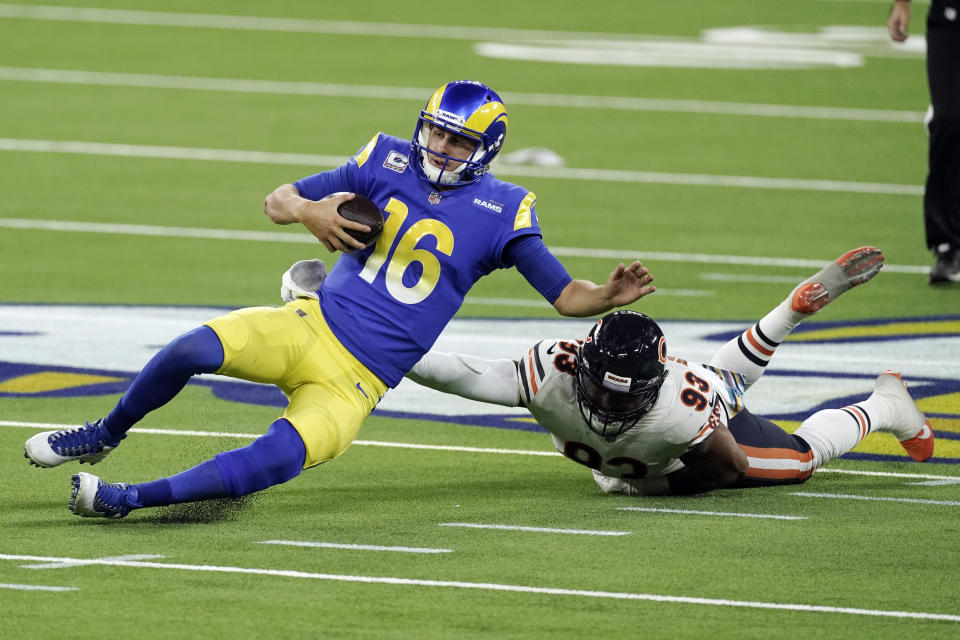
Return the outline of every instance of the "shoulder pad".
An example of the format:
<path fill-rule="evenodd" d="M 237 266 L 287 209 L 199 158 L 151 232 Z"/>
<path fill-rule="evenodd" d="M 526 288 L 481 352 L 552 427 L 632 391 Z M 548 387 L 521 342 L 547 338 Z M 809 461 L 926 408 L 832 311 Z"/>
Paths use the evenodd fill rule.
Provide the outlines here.
<path fill-rule="evenodd" d="M 536 195 L 532 192 L 528 192 L 525 197 L 521 200 L 515 215 L 513 229 L 515 231 L 533 226 L 533 207 L 536 201 Z"/>
<path fill-rule="evenodd" d="M 678 397 L 673 399 L 679 411 L 677 417 L 683 425 L 683 434 L 688 440 L 691 447 L 702 443 L 720 426 L 724 426 L 726 413 L 720 394 L 724 390 L 721 381 L 715 377 L 713 372 L 696 364 L 682 364 L 674 360 L 667 364 L 676 378 Z"/>
<path fill-rule="evenodd" d="M 362 167 L 365 162 L 366 162 L 376 146 L 382 132 L 377 132 L 365 146 L 365 147 L 358 152 L 353 158 L 356 162 L 358 167 Z"/>

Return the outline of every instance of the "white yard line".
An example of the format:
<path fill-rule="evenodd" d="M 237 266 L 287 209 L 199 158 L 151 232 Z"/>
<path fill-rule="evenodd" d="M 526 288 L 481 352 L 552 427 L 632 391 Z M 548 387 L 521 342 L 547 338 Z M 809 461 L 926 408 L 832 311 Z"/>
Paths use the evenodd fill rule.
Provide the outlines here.
<path fill-rule="evenodd" d="M 530 299 L 487 297 L 468 295 L 463 304 L 468 306 L 469 304 L 487 306 L 529 308 L 553 308 L 551 304 L 542 299 Z M 678 289 L 670 289 L 658 287 L 656 291 L 658 295 L 673 297 L 712 297 L 717 293 L 710 290 Z M 555 250 L 554 255 L 559 255 Z"/>
<path fill-rule="evenodd" d="M 623 511 L 649 512 L 679 514 L 699 515 L 767 519 L 790 520 L 806 520 L 807 516 L 789 516 L 770 514 L 740 513 L 734 512 L 722 512 L 691 510 L 654 508 L 632 507 L 619 507 L 618 510 Z"/>
<path fill-rule="evenodd" d="M 887 6 L 891 4 L 889 0 L 813 0 L 820 2 L 849 3 L 866 3 L 883 4 Z M 929 5 L 931 0 L 912 0 L 912 3 L 916 5 Z"/>
<path fill-rule="evenodd" d="M 209 565 L 180 564 L 132 561 L 97 561 L 89 564 L 109 566 L 232 574 L 256 575 L 373 584 L 386 584 L 398 586 L 417 586 L 437 588 L 448 588 L 564 596 L 583 597 L 668 603 L 822 613 L 833 613 L 868 616 L 960 622 L 960 615 L 917 611 L 905 611 L 813 605 L 806 604 L 751 601 L 641 593 L 601 591 L 505 584 L 442 580 L 411 579 L 392 577 L 329 574 L 300 571 Z M 82 559 L 56 557 L 0 554 L 0 560 L 52 562 L 76 561 L 83 563 Z"/>
<path fill-rule="evenodd" d="M 746 256 L 713 254 L 643 251 L 631 252 L 621 249 L 608 249 L 561 247 L 551 247 L 551 251 L 560 256 L 568 257 L 598 258 L 624 260 L 634 259 L 692 263 L 736 265 L 811 269 L 819 269 L 835 258 L 813 259 L 781 258 L 765 256 Z M 929 267 L 917 265 L 904 265 L 884 264 L 883 268 L 884 272 L 909 273 L 929 273 Z"/>
<path fill-rule="evenodd" d="M 498 175 L 551 179 L 644 184 L 658 184 L 738 188 L 921 196 L 924 192 L 921 185 L 824 180 L 638 171 L 627 170 L 506 165 L 497 163 L 492 167 Z M 348 158 L 338 156 L 221 149 L 99 143 L 95 142 L 0 138 L 0 151 L 52 153 L 247 163 L 289 165 L 333 168 L 343 163 Z"/>
<path fill-rule="evenodd" d="M 24 564 L 19 567 L 26 569 L 56 569 L 73 567 L 91 563 L 91 561 L 84 561 L 80 562 L 59 562 L 32 564 Z M 128 554 L 130 555 L 111 556 L 93 559 L 97 561 L 130 560 L 148 560 L 161 559 L 167 557 L 161 554 Z"/>
<path fill-rule="evenodd" d="M 0 67 L 0 80 L 12 81 L 95 86 L 108 86 L 281 95 L 299 95 L 362 99 L 410 101 L 420 103 L 436 89 L 430 88 L 325 83 L 106 72 L 60 69 Z M 924 119 L 924 112 L 891 110 L 674 99 L 664 99 L 612 96 L 503 92 L 502 96 L 509 106 L 522 105 L 553 108 L 599 109 L 675 113 L 683 113 L 901 123 L 921 123 Z"/>
<path fill-rule="evenodd" d="M 65 232 L 168 237 L 240 241 L 306 244 L 318 244 L 317 239 L 308 233 L 302 233 L 278 231 L 250 231 L 238 230 L 163 226 L 111 223 L 82 222 L 36 219 L 0 218 L 0 227 L 18 229 Z"/>
<path fill-rule="evenodd" d="M 561 455 L 558 451 L 554 451 L 515 450 L 494 448 L 485 448 L 461 446 L 443 445 L 432 445 L 378 441 L 364 441 L 356 440 L 352 444 L 364 446 L 374 446 L 396 448 L 472 453 L 481 453 L 536 456 L 543 456 L 552 457 Z"/>
<path fill-rule="evenodd" d="M 530 39 L 614 39 L 637 41 L 637 35 L 599 32 L 586 32 L 442 25 L 365 22 L 218 14 L 188 13 L 108 9 L 0 3 L 0 17 L 39 20 L 231 30 L 413 38 L 417 39 L 488 40 L 524 41 Z"/>
<path fill-rule="evenodd" d="M 879 472 L 873 471 L 853 470 L 830 468 L 817 468 L 816 473 L 831 473 L 867 476 L 913 479 L 947 480 L 960 481 L 960 477 L 925 474 L 916 474 L 889 472 Z"/>
<path fill-rule="evenodd" d="M 4 583 L 0 583 L 0 589 L 6 589 L 32 591 L 40 591 L 57 592 L 74 591 L 79 589 L 72 587 L 49 586 L 37 585 L 18 584 Z"/>
<path fill-rule="evenodd" d="M 315 548 L 327 548 L 348 550 L 379 551 L 425 554 L 431 554 L 452 553 L 453 549 L 435 548 L 422 548 L 414 547 L 369 545 L 303 541 L 276 540 L 268 540 L 257 543 L 262 544 Z"/>
<path fill-rule="evenodd" d="M 434 445 L 378 441 L 355 440 L 351 445 L 385 447 L 420 450 L 444 451 L 470 453 L 560 457 L 560 453 L 556 451 L 520 450 L 444 445 Z M 133 433 L 186 437 L 205 437 L 251 439 L 256 438 L 263 434 L 252 434 L 173 429 L 139 428 L 135 427 L 128 432 Z M 948 480 L 960 481 L 958 477 L 949 475 L 915 474 L 828 468 L 819 468 L 814 473 L 836 473 L 854 475 L 922 480 L 944 481 Z M 76 428 L 78 424 L 66 424 L 0 420 L 0 427 L 21 428 L 28 428 L 40 430 L 56 430 Z"/>
<path fill-rule="evenodd" d="M 960 478 L 941 478 L 943 479 L 921 481 L 917 482 L 911 482 L 906 484 L 920 486 L 944 486 L 960 484 Z"/>
<path fill-rule="evenodd" d="M 605 536 L 621 536 L 630 535 L 631 532 L 623 531 L 567 529 L 565 528 L 553 528 L 537 527 L 514 525 L 504 525 L 477 523 L 454 523 L 439 523 L 438 526 L 445 527 L 449 527 L 479 529 L 513 531 L 543 533 L 550 533 L 580 535 Z"/>
<path fill-rule="evenodd" d="M 517 450 L 493 448 L 485 448 L 445 445 L 437 445 L 376 441 L 355 440 L 350 444 L 358 446 L 373 446 L 394 448 L 472 453 L 541 456 L 556 457 L 562 455 L 556 451 Z M 141 428 L 133 428 L 128 432 L 154 435 L 248 439 L 254 439 L 264 434 L 254 434 L 184 430 Z M 12 421 L 0 420 L 0 427 L 21 427 L 45 430 L 56 430 L 76 428 L 77 424 L 62 424 Z"/>
<path fill-rule="evenodd" d="M 128 432 L 156 435 L 165 435 L 195 437 L 231 438 L 244 439 L 254 439 L 264 434 L 253 434 L 222 432 L 213 432 L 193 430 L 177 430 L 163 429 L 141 428 L 133 428 Z M 41 428 L 61 430 L 60 429 L 74 428 L 78 425 L 49 425 Z M 0 426 L 6 426 L 4 422 L 0 422 Z"/>
<path fill-rule="evenodd" d="M 527 299 L 492 297 L 485 297 L 469 295 L 464 301 L 465 306 L 469 304 L 488 306 L 531 308 L 552 308 L 552 306 L 543 299 Z M 686 289 L 675 289 L 663 288 L 658 286 L 656 291 L 657 295 L 672 297 L 711 297 L 716 295 L 716 291 L 708 290 Z M 560 255 L 557 251 L 552 252 L 556 255 Z M 793 278 L 792 283 L 797 281 Z M 640 259 L 638 256 L 633 259 Z"/>
<path fill-rule="evenodd" d="M 295 233 L 280 231 L 255 231 L 108 223 L 82 222 L 39 219 L 0 218 L 0 228 L 6 228 L 66 232 L 193 238 L 237 241 L 317 244 L 316 238 L 306 233 Z M 631 261 L 635 259 L 651 261 L 754 266 L 784 268 L 819 269 L 833 258 L 821 260 L 672 252 L 614 250 L 594 248 L 551 247 L 551 252 L 560 257 Z M 882 270 L 887 273 L 926 274 L 929 270 L 929 266 L 885 264 Z M 483 300 L 488 304 L 519 306 L 529 306 L 535 301 L 506 298 L 469 298 L 467 302 Z M 699 297 L 714 294 L 709 291 L 690 289 L 658 289 L 658 294 L 667 295 Z M 782 282 L 796 282 L 792 277 Z M 537 300 L 537 307 L 547 303 Z M 779 276 L 765 276 L 769 278 L 787 278 Z"/>
<path fill-rule="evenodd" d="M 789 495 L 816 498 L 841 499 L 846 499 L 864 501 L 875 501 L 918 504 L 946 506 L 960 506 L 960 501 L 922 499 L 914 498 L 904 498 L 842 494 L 819 493 L 807 492 L 793 492 Z"/>
<path fill-rule="evenodd" d="M 145 145 L 111 144 L 80 141 L 67 141 L 0 138 L 0 151 L 54 153 L 164 159 L 207 161 L 323 167 L 335 168 L 347 160 L 346 156 L 268 152 L 254 151 Z"/>
<path fill-rule="evenodd" d="M 508 176 L 515 176 L 608 182 L 704 186 L 739 188 L 881 194 L 919 196 L 923 194 L 923 186 L 917 185 L 839 181 L 829 180 L 781 178 L 639 171 L 600 169 L 555 168 L 529 166 L 495 165 L 494 170 Z"/>
<path fill-rule="evenodd" d="M 789 284 L 796 283 L 796 278 L 793 276 L 786 276 L 751 274 L 735 274 L 710 272 L 712 273 L 702 273 L 698 276 L 703 280 L 722 282 L 748 282 L 759 283 L 782 284 Z"/>

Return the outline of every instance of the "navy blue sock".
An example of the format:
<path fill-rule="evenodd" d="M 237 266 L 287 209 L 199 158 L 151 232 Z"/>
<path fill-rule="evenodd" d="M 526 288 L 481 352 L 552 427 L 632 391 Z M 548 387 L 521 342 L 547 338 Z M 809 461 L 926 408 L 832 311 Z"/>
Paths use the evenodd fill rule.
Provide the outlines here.
<path fill-rule="evenodd" d="M 293 426 L 286 419 L 280 418 L 272 424 L 267 434 L 258 438 L 250 446 L 218 454 L 214 459 L 219 469 L 228 494 L 235 497 L 246 495 L 287 481 L 299 475 L 303 468 L 306 452 L 302 438 Z"/>
<path fill-rule="evenodd" d="M 199 464 L 192 468 L 171 477 L 132 486 L 137 491 L 137 497 L 133 499 L 143 507 L 164 506 L 173 504 L 225 497 L 227 493 L 220 472 L 212 459 Z"/>
<path fill-rule="evenodd" d="M 155 355 L 137 376 L 117 405 L 104 420 L 104 426 L 112 436 L 119 439 L 134 424 L 149 412 L 169 402 L 187 383 L 192 376 L 199 373 L 211 373 L 222 367 L 224 356 L 223 347 L 217 334 L 209 326 L 201 326 L 176 338 Z"/>
<path fill-rule="evenodd" d="M 164 506 L 171 504 L 226 497 L 239 497 L 289 480 L 301 473 L 306 453 L 304 444 L 299 434 L 287 420 L 281 418 L 272 424 L 267 434 L 258 438 L 248 446 L 219 454 L 214 458 L 171 477 L 141 484 L 132 485 L 130 499 L 136 507 Z"/>

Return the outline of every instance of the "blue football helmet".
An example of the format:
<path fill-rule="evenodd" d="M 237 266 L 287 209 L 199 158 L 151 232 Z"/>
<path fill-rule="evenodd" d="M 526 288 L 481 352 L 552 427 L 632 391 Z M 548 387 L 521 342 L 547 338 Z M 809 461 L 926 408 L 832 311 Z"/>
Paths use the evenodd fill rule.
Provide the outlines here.
<path fill-rule="evenodd" d="M 488 171 L 490 164 L 503 146 L 507 130 L 508 118 L 504 104 L 498 94 L 484 84 L 473 81 L 464 80 L 447 83 L 437 90 L 420 113 L 412 139 L 413 166 L 418 177 L 434 185 L 454 186 L 475 183 Z M 431 127 L 436 127 L 474 142 L 475 146 L 469 157 L 464 160 L 430 150 L 428 145 Z M 438 167 L 429 162 L 431 157 L 440 158 L 444 163 Z M 449 168 L 450 163 L 463 162 L 455 168 Z"/>
<path fill-rule="evenodd" d="M 659 326 L 645 314 L 630 311 L 618 311 L 602 317 L 594 326 L 580 348 L 576 380 L 578 406 L 588 428 L 610 441 L 633 427 L 655 404 L 662 384 L 666 377 L 666 340 Z"/>

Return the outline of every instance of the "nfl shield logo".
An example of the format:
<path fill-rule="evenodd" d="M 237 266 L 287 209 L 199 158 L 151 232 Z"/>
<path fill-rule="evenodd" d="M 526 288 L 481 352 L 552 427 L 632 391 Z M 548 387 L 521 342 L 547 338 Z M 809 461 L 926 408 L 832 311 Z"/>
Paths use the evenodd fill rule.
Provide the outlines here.
<path fill-rule="evenodd" d="M 441 195 L 438 191 L 434 191 L 429 194 L 428 198 L 428 202 L 433 205 L 439 204 L 441 200 Z"/>

